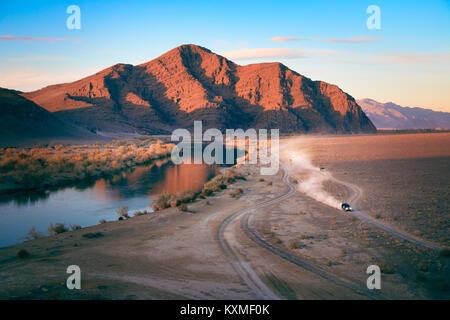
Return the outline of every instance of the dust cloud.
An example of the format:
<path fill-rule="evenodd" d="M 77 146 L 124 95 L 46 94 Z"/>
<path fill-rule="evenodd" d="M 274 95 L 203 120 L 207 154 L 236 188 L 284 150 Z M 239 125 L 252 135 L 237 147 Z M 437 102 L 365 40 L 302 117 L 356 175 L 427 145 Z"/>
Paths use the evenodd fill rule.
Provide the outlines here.
<path fill-rule="evenodd" d="M 284 142 L 280 149 L 280 158 L 287 170 L 292 174 L 296 176 L 298 181 L 298 190 L 304 193 L 310 197 L 329 206 L 339 209 L 341 202 L 326 191 L 323 186 L 323 182 L 329 180 L 329 174 L 321 171 L 320 167 L 315 167 L 312 163 L 308 152 L 297 143 L 294 139 L 293 141 Z M 301 176 L 301 180 L 297 177 Z"/>

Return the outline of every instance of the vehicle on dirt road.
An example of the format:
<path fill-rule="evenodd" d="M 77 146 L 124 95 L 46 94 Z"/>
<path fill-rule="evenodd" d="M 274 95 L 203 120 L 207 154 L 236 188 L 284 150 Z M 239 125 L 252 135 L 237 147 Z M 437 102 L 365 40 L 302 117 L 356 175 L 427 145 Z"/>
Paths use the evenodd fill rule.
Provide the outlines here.
<path fill-rule="evenodd" d="M 341 206 L 342 210 L 346 212 L 351 212 L 353 210 L 349 204 L 347 203 L 342 203 Z"/>

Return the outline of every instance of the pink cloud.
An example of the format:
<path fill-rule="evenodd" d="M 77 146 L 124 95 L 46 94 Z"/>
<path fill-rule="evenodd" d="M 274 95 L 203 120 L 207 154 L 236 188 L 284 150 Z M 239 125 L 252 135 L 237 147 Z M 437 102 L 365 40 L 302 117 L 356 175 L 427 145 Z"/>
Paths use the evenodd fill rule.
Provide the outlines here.
<path fill-rule="evenodd" d="M 296 37 L 274 37 L 270 39 L 272 40 L 270 41 L 279 42 L 285 42 L 300 41 L 304 40 L 304 39 Z"/>
<path fill-rule="evenodd" d="M 229 59 L 234 60 L 240 60 L 263 59 L 290 59 L 307 58 L 313 56 L 324 56 L 339 55 L 345 53 L 344 51 L 323 49 L 303 49 L 281 48 L 247 48 L 233 51 L 229 51 L 220 53 L 220 54 Z"/>
<path fill-rule="evenodd" d="M 365 43 L 369 42 L 378 41 L 380 40 L 380 38 L 375 36 L 355 37 L 347 38 L 310 38 L 288 37 L 284 37 L 278 36 L 280 37 L 275 37 L 271 38 L 271 41 L 278 42 L 289 42 L 307 40 L 318 41 L 322 41 L 334 43 Z"/>

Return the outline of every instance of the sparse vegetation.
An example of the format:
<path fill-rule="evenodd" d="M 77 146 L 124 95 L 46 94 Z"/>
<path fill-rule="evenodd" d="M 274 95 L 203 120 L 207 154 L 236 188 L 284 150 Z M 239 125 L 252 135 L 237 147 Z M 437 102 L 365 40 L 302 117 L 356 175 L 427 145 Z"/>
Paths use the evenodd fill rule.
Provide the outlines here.
<path fill-rule="evenodd" d="M 47 231 L 52 237 L 52 235 L 56 235 L 69 231 L 69 229 L 64 225 L 66 224 L 60 223 L 55 223 L 54 225 L 52 224 L 51 223 Z"/>
<path fill-rule="evenodd" d="M 5 190 L 31 189 L 43 187 L 56 186 L 65 184 L 108 175 L 139 164 L 143 164 L 162 157 L 169 155 L 174 146 L 173 144 L 165 144 L 159 141 L 145 148 L 132 145 L 115 147 L 107 145 L 96 149 L 89 148 L 60 146 L 25 149 L 18 149 L 12 148 L 0 149 L 0 184 L 3 184 Z"/>
<path fill-rule="evenodd" d="M 83 237 L 89 239 L 97 238 L 105 236 L 102 234 L 104 233 L 99 232 L 95 232 L 93 233 L 89 233 L 83 234 Z"/>
<path fill-rule="evenodd" d="M 288 243 L 288 248 L 292 249 L 292 250 L 296 249 L 300 249 L 301 247 L 301 243 L 295 240 L 293 240 Z"/>
<path fill-rule="evenodd" d="M 117 209 L 117 213 L 119 217 L 119 221 L 120 220 L 128 219 L 129 217 L 128 213 L 129 209 L 128 206 L 122 206 Z"/>
<path fill-rule="evenodd" d="M 394 274 L 395 272 L 394 268 L 385 261 L 383 261 L 378 264 L 380 268 L 380 271 L 384 274 Z"/>
<path fill-rule="evenodd" d="M 450 257 L 450 248 L 445 248 L 441 249 L 439 253 L 440 255 L 440 256 L 448 258 Z"/>
<path fill-rule="evenodd" d="M 200 193 L 196 193 L 190 190 L 180 192 L 176 194 L 172 194 L 165 192 L 159 195 L 152 201 L 151 206 L 154 211 L 159 211 L 171 207 L 177 207 L 183 204 L 189 203 L 193 201 L 198 198 L 204 198 L 222 190 L 227 188 L 228 185 L 234 183 L 238 179 L 246 180 L 246 178 L 240 174 L 235 171 L 234 169 L 230 169 L 224 173 L 216 176 L 209 181 L 205 183 Z M 243 193 L 243 188 L 239 188 L 235 192 L 234 196 L 236 196 Z M 208 200 L 206 204 L 209 204 Z"/>
<path fill-rule="evenodd" d="M 244 192 L 242 188 L 237 188 L 233 190 L 229 193 L 231 197 L 235 198 L 240 196 Z"/>
<path fill-rule="evenodd" d="M 233 183 L 238 179 L 246 180 L 247 179 L 243 176 L 237 173 L 233 170 L 229 170 L 223 174 L 218 175 L 209 181 L 203 186 L 202 193 L 203 195 L 208 196 L 214 193 L 214 192 L 218 192 L 222 190 L 227 188 L 228 185 Z"/>
<path fill-rule="evenodd" d="M 21 249 L 17 254 L 20 259 L 23 259 L 28 257 L 29 255 L 28 251 L 24 250 L 26 249 Z"/>
<path fill-rule="evenodd" d="M 184 203 L 182 204 L 178 207 L 178 209 L 179 211 L 184 212 L 188 211 L 188 206 Z"/>
<path fill-rule="evenodd" d="M 106 219 L 100 219 L 99 222 L 101 224 L 107 223 Z"/>
<path fill-rule="evenodd" d="M 32 227 L 29 232 L 25 235 L 25 238 L 27 241 L 36 239 L 41 238 L 45 236 L 42 232 L 37 232 L 35 229 L 35 227 Z"/>
<path fill-rule="evenodd" d="M 162 210 L 171 207 L 175 207 L 187 203 L 194 201 L 198 195 L 196 193 L 190 190 L 186 190 L 176 194 L 171 194 L 166 192 L 159 195 L 152 201 L 151 206 L 155 211 Z"/>
<path fill-rule="evenodd" d="M 70 230 L 74 231 L 82 229 L 83 228 L 79 225 L 70 225 Z"/>
<path fill-rule="evenodd" d="M 139 210 L 137 211 L 132 215 L 135 217 L 149 214 L 150 212 L 146 210 L 141 211 Z"/>

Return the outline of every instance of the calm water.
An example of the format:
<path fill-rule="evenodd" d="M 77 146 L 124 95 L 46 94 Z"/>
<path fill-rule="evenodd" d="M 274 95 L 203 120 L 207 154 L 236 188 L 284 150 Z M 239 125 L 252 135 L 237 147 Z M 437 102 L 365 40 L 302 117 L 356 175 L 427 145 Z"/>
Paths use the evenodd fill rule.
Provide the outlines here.
<path fill-rule="evenodd" d="M 141 166 L 120 173 L 107 179 L 101 179 L 65 188 L 43 190 L 1 199 L 0 200 L 0 247 L 24 241 L 23 237 L 33 226 L 38 231 L 45 232 L 51 223 L 61 223 L 79 225 L 83 227 L 98 224 L 100 219 L 114 220 L 118 218 L 116 211 L 119 206 L 128 206 L 131 214 L 136 210 L 145 209 L 149 210 L 149 206 L 154 196 L 164 191 L 173 193 L 189 189 L 195 191 L 200 190 L 203 184 L 217 173 L 218 167 L 201 164 L 187 164 L 175 165 L 169 160 L 160 160 L 151 165 Z"/>

